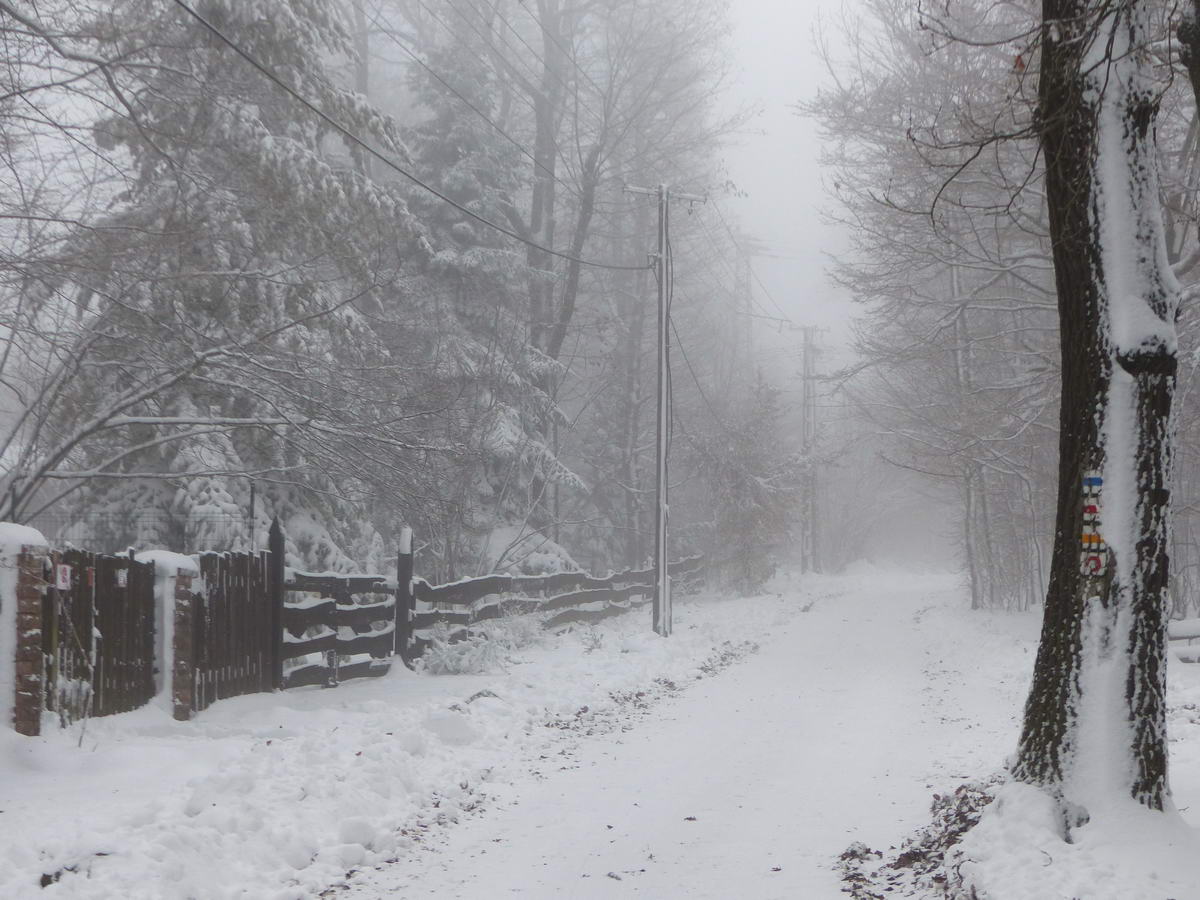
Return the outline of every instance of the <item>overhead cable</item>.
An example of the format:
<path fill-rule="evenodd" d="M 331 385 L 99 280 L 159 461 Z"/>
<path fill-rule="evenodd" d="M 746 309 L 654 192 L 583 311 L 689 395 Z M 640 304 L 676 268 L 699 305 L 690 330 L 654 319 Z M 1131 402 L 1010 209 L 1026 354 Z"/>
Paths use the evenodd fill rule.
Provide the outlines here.
<path fill-rule="evenodd" d="M 273 71 L 234 41 L 183 0 L 173 0 L 174 3 L 274 84 L 348 140 L 411 182 L 479 223 L 530 247 L 552 256 L 593 268 L 623 271 L 639 271 L 647 269 L 648 265 L 624 265 L 595 261 L 580 257 L 542 245 L 469 209 L 425 182 L 370 145 L 279 78 Z"/>
<path fill-rule="evenodd" d="M 521 153 L 533 162 L 535 166 L 565 189 L 573 190 L 556 177 L 554 173 L 543 164 L 527 149 L 435 70 L 413 50 L 404 43 L 396 36 L 392 27 L 376 9 L 371 12 L 372 24 L 380 27 L 380 32 L 409 57 L 435 80 L 517 149 Z"/>

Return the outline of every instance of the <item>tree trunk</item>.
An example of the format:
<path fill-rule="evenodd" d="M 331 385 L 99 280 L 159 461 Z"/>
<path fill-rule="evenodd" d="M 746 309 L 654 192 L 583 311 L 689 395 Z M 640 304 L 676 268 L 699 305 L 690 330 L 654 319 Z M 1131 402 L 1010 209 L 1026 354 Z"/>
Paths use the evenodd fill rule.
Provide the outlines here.
<path fill-rule="evenodd" d="M 976 514 L 974 501 L 975 493 L 972 478 L 972 470 L 968 466 L 963 477 L 964 509 L 963 521 L 964 525 L 963 539 L 967 564 L 971 597 L 971 610 L 983 609 L 982 588 L 982 579 L 977 558 L 975 531 Z"/>
<path fill-rule="evenodd" d="M 1179 293 L 1166 264 L 1153 142 L 1155 98 L 1145 46 L 1147 10 L 1142 0 L 1044 0 L 1039 104 L 1060 322 L 1063 379 L 1056 533 L 1040 645 L 1013 777 L 1042 787 L 1059 799 L 1066 829 L 1087 820 L 1089 803 L 1122 795 L 1161 810 L 1167 797 L 1165 734 L 1165 609 L 1168 579 L 1168 486 L 1171 455 L 1170 416 L 1176 362 L 1175 321 Z"/>

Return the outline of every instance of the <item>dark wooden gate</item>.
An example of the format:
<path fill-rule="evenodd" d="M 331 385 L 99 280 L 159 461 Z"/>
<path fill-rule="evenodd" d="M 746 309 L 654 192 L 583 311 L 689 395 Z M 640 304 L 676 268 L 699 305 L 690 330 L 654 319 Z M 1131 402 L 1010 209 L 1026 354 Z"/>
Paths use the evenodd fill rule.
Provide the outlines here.
<path fill-rule="evenodd" d="M 269 553 L 206 553 L 199 556 L 203 590 L 196 598 L 193 612 L 194 710 L 203 710 L 216 700 L 274 689 L 273 649 L 279 642 L 269 586 Z"/>
<path fill-rule="evenodd" d="M 139 563 L 129 557 L 95 554 L 77 549 L 51 554 L 46 579 L 48 585 L 43 602 L 43 649 L 46 674 L 45 705 L 67 723 L 89 716 L 102 716 L 128 711 L 146 704 L 154 696 L 154 642 L 155 627 L 154 564 Z"/>

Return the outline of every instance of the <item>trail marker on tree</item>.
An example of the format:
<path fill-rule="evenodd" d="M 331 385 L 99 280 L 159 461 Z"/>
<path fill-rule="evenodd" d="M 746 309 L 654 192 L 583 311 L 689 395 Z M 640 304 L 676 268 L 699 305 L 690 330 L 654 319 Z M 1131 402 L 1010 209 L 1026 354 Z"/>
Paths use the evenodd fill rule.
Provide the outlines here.
<path fill-rule="evenodd" d="M 1108 549 L 1100 532 L 1101 520 L 1100 514 L 1103 479 L 1099 472 L 1088 472 L 1083 481 L 1083 532 L 1081 536 L 1081 569 L 1084 576 L 1101 577 L 1107 575 L 1107 563 Z"/>

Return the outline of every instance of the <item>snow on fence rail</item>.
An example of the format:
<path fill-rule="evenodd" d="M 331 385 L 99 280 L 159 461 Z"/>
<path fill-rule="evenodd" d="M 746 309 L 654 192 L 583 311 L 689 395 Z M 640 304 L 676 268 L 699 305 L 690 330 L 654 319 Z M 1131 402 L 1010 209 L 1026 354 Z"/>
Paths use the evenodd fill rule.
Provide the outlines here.
<path fill-rule="evenodd" d="M 503 616 L 536 613 L 555 613 L 543 622 L 543 628 L 552 629 L 575 623 L 591 623 L 629 611 L 651 601 L 654 580 L 654 569 L 642 569 L 596 577 L 584 572 L 558 573 L 540 576 L 517 576 L 494 574 L 433 587 L 420 578 L 413 581 L 414 612 L 412 618 L 414 656 L 419 656 L 432 644 L 434 630 L 440 624 L 449 626 L 447 641 L 452 643 L 467 636 L 471 625 Z M 670 564 L 668 572 L 684 586 L 702 572 L 701 557 L 690 557 Z"/>
<path fill-rule="evenodd" d="M 287 598 L 283 606 L 282 624 L 283 655 L 286 661 L 282 687 L 286 688 L 317 684 L 333 687 L 341 681 L 356 677 L 377 677 L 389 671 L 396 642 L 397 586 L 380 576 L 352 577 L 295 573 L 285 583 Z"/>
<path fill-rule="evenodd" d="M 1168 622 L 1168 636 L 1171 642 L 1187 641 L 1182 645 L 1176 644 L 1173 649 L 1177 657 L 1183 662 L 1194 663 L 1200 662 L 1200 644 L 1192 644 L 1196 640 L 1200 640 L 1200 617 L 1191 619 L 1177 620 Z"/>
<path fill-rule="evenodd" d="M 310 685 L 333 687 L 350 678 L 385 675 L 397 655 L 408 666 L 438 638 L 452 643 L 468 636 L 473 625 L 503 616 L 539 613 L 548 629 L 609 618 L 648 603 L 653 591 L 654 570 L 633 570 L 597 578 L 583 571 L 535 576 L 488 575 L 436 586 L 414 577 L 410 531 L 401 538 L 396 576 L 290 572 L 283 567 L 285 537 L 277 522 L 272 525 L 268 550 L 258 553 L 203 553 L 194 559 L 152 551 L 139 562 L 131 556 L 107 556 L 76 550 L 49 553 L 44 547 L 21 546 L 11 585 L 1 587 L 0 606 L 18 610 L 8 626 L 17 632 L 9 657 L 0 661 L 13 674 L 13 722 L 21 733 L 38 734 L 44 711 L 58 712 L 60 722 L 130 710 L 151 700 L 156 687 L 168 693 L 176 719 L 186 720 L 221 698 Z M 673 562 L 669 571 L 683 589 L 703 571 L 700 557 Z"/>

